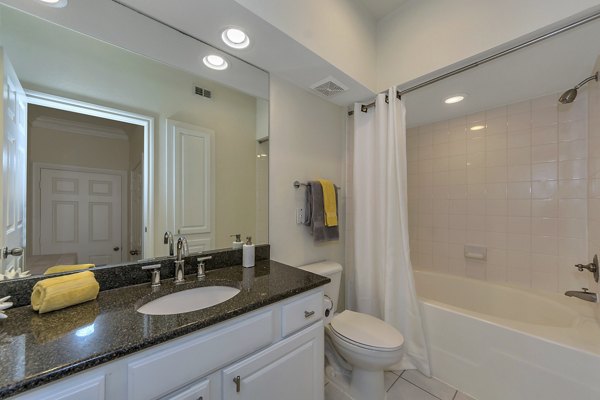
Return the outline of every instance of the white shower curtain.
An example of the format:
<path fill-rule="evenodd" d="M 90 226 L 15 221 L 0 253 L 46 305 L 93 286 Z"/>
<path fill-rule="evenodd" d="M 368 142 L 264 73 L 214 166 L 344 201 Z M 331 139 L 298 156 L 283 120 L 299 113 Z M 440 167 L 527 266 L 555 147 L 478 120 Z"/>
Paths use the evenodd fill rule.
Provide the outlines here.
<path fill-rule="evenodd" d="M 360 104 L 355 104 L 354 110 L 352 187 L 351 216 L 353 223 L 353 267 L 349 274 L 350 283 L 349 306 L 359 311 L 379 317 L 398 329 L 405 338 L 404 348 L 405 354 L 397 369 L 417 369 L 430 377 L 429 360 L 415 288 L 409 249 L 407 195 L 407 172 L 405 110 L 404 103 L 396 98 L 396 88 L 389 89 L 387 105 L 385 94 L 377 95 L 375 107 L 363 113 Z"/>

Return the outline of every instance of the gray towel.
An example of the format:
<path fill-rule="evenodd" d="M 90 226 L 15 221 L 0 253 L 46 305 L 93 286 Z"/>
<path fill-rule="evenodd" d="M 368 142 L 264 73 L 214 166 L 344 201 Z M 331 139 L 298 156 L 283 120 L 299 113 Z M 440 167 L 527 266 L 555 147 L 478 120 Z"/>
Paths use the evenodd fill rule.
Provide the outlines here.
<path fill-rule="evenodd" d="M 310 232 L 313 237 L 315 242 L 320 242 L 340 239 L 339 238 L 339 226 L 331 227 L 325 226 L 324 217 L 324 211 L 323 192 L 322 185 L 317 181 L 309 181 L 306 188 L 305 215 L 304 225 L 308 226 Z M 336 212 L 338 208 L 338 204 L 337 191 L 336 192 Z"/>

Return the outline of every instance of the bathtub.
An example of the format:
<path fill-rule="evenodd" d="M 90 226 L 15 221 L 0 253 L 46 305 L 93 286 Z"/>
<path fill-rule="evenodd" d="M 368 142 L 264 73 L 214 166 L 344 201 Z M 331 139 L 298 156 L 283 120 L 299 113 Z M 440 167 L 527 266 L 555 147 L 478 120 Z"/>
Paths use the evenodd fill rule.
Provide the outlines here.
<path fill-rule="evenodd" d="M 480 400 L 554 399 L 559 400 L 600 400 L 600 305 L 556 294 L 527 290 L 434 272 L 415 271 L 415 280 L 421 308 L 431 360 L 432 374 L 437 378 Z"/>

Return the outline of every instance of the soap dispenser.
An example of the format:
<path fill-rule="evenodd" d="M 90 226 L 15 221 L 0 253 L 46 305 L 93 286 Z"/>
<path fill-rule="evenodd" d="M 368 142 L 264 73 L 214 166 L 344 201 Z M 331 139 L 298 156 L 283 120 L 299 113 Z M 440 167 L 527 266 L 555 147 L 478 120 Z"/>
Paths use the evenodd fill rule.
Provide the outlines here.
<path fill-rule="evenodd" d="M 229 236 L 231 237 L 235 237 L 235 241 L 233 241 L 232 245 L 232 249 L 242 249 L 244 243 L 241 240 L 241 234 L 233 234 Z"/>
<path fill-rule="evenodd" d="M 243 267 L 249 268 L 250 267 L 254 267 L 255 263 L 255 245 L 252 243 L 250 235 L 246 238 L 246 242 L 243 246 Z"/>

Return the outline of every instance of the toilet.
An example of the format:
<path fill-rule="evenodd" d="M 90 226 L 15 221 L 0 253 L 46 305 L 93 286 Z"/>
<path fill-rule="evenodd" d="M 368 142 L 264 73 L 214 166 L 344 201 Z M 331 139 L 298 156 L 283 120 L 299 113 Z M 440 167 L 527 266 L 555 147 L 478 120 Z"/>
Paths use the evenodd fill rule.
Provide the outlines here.
<path fill-rule="evenodd" d="M 402 359 L 404 338 L 398 330 L 380 319 L 363 313 L 346 310 L 338 314 L 334 314 L 338 301 L 342 270 L 342 266 L 338 263 L 326 261 L 299 267 L 301 269 L 330 278 L 331 282 L 324 287 L 325 295 L 325 333 L 332 343 L 335 350 L 352 368 L 348 390 L 351 397 L 355 399 L 383 400 L 386 396 L 384 381 L 384 371 L 398 362 Z"/>

